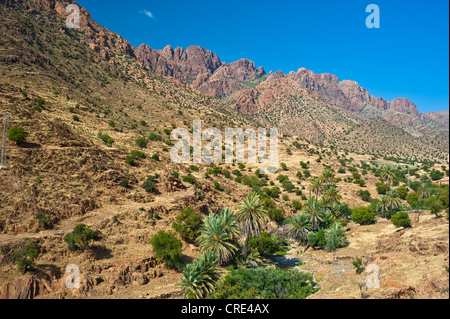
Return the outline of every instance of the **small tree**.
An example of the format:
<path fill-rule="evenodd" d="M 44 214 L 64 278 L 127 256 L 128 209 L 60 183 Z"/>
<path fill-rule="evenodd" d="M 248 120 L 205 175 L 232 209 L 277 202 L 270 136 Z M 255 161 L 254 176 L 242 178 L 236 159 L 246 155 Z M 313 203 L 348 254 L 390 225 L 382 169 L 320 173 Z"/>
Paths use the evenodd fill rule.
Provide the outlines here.
<path fill-rule="evenodd" d="M 137 146 L 141 148 L 145 148 L 147 146 L 148 142 L 149 141 L 145 138 L 138 138 L 137 140 L 136 138 L 136 142 L 135 140 Z"/>
<path fill-rule="evenodd" d="M 172 267 L 176 266 L 179 262 L 181 258 L 182 250 L 182 242 L 175 237 L 174 233 L 170 232 L 160 231 L 150 239 L 150 243 L 152 246 L 155 253 L 156 258 L 161 259 L 165 262 L 167 266 Z"/>
<path fill-rule="evenodd" d="M 7 138 L 11 141 L 17 142 L 15 143 L 18 145 L 22 144 L 26 141 L 26 137 L 28 136 L 28 134 L 23 127 L 11 127 L 8 132 L 7 134 Z"/>
<path fill-rule="evenodd" d="M 403 228 L 411 227 L 411 220 L 407 212 L 399 212 L 394 215 L 391 218 L 392 223 L 398 228 L 404 227 Z"/>
<path fill-rule="evenodd" d="M 35 267 L 35 260 L 39 254 L 37 248 L 33 242 L 29 239 L 27 239 L 23 246 L 19 250 L 15 252 L 11 253 L 12 260 L 17 264 L 19 271 L 23 274 L 29 270 Z"/>
<path fill-rule="evenodd" d="M 82 224 L 78 224 L 73 230 L 73 232 L 69 234 L 64 237 L 64 241 L 67 243 L 69 251 L 74 251 L 78 249 L 86 249 L 92 241 L 98 239 L 98 234 L 89 226 Z"/>
<path fill-rule="evenodd" d="M 371 210 L 367 207 L 357 207 L 352 210 L 352 212 L 351 217 L 354 222 L 359 224 L 362 225 L 367 225 L 374 224 L 376 220 L 376 215 L 375 213 L 370 211 Z"/>
<path fill-rule="evenodd" d="M 176 220 L 172 225 L 173 229 L 178 233 L 179 233 L 181 237 L 187 240 L 193 240 L 197 238 L 200 234 L 200 230 L 202 221 L 202 215 L 195 212 L 194 208 L 190 207 L 186 207 L 182 212 L 177 215 Z"/>

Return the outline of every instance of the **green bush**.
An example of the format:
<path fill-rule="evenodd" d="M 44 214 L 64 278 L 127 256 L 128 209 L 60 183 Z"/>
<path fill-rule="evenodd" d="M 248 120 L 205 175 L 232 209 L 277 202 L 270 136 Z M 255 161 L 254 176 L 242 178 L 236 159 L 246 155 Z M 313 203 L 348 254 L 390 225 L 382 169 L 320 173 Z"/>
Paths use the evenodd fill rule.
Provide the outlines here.
<path fill-rule="evenodd" d="M 25 142 L 28 135 L 28 134 L 23 127 L 11 127 L 8 131 L 7 136 L 8 140 L 15 142 L 17 143 L 15 144 L 21 144 Z"/>
<path fill-rule="evenodd" d="M 91 241 L 98 239 L 98 234 L 89 226 L 82 224 L 78 224 L 73 230 L 73 232 L 69 234 L 64 237 L 64 241 L 67 243 L 69 251 L 74 251 L 78 249 L 84 249 L 88 247 Z"/>
<path fill-rule="evenodd" d="M 389 190 L 389 187 L 384 183 L 378 183 L 377 182 L 376 187 L 378 194 L 382 194 L 382 195 L 386 194 Z"/>
<path fill-rule="evenodd" d="M 180 234 L 180 236 L 186 240 L 193 240 L 197 238 L 200 234 L 200 229 L 202 222 L 202 215 L 195 212 L 194 208 L 190 207 L 186 207 L 182 212 L 177 215 L 176 220 L 172 225 L 173 229 Z"/>
<path fill-rule="evenodd" d="M 310 295 L 318 291 L 312 275 L 307 273 L 301 272 L 295 269 L 286 271 L 276 268 L 266 268 L 242 269 L 232 270 L 218 286 L 215 292 L 208 297 L 214 299 L 304 299 Z"/>
<path fill-rule="evenodd" d="M 39 225 L 40 229 L 44 229 L 45 230 L 51 228 L 53 225 L 53 220 L 51 216 L 50 212 L 47 211 L 43 209 L 40 209 L 38 213 L 35 215 L 35 219 L 38 220 Z"/>
<path fill-rule="evenodd" d="M 391 220 L 394 225 L 398 228 L 404 227 L 403 228 L 411 227 L 411 220 L 407 212 L 397 212 L 396 214 L 391 217 Z"/>
<path fill-rule="evenodd" d="M 135 142 L 138 147 L 143 148 L 147 147 L 148 141 L 146 138 L 137 138 Z"/>
<path fill-rule="evenodd" d="M 128 178 L 123 178 L 119 184 L 119 186 L 123 187 L 124 188 L 128 188 L 129 186 L 129 182 Z"/>
<path fill-rule="evenodd" d="M 17 251 L 11 253 L 11 258 L 16 264 L 20 272 L 23 274 L 35 267 L 35 262 L 34 260 L 38 257 L 39 253 L 37 248 L 33 242 L 29 239 L 27 239 L 22 247 Z"/>
<path fill-rule="evenodd" d="M 398 188 L 397 189 L 397 193 L 400 198 L 404 200 L 407 198 L 408 193 L 408 189 L 406 187 L 402 186 Z"/>
<path fill-rule="evenodd" d="M 183 176 L 182 178 L 183 182 L 188 182 L 186 183 L 194 184 L 196 181 L 195 177 L 190 174 L 186 175 L 188 176 Z"/>
<path fill-rule="evenodd" d="M 136 165 L 135 160 L 136 160 L 134 156 L 127 156 L 126 159 L 125 163 L 128 165 L 133 166 L 135 166 Z"/>
<path fill-rule="evenodd" d="M 114 139 L 112 139 L 109 135 L 100 133 L 99 132 L 98 136 L 104 143 L 106 146 L 111 147 L 114 142 L 115 142 Z"/>
<path fill-rule="evenodd" d="M 150 133 L 149 138 L 150 141 L 162 141 L 162 136 L 154 133 Z"/>
<path fill-rule="evenodd" d="M 132 150 L 131 152 L 131 156 L 133 156 L 137 158 L 145 159 L 146 158 L 146 154 L 144 152 L 136 150 Z"/>
<path fill-rule="evenodd" d="M 284 248 L 279 245 L 277 241 L 276 241 L 266 232 L 265 232 L 261 234 L 261 237 L 257 238 L 251 238 L 249 241 L 249 248 L 252 250 L 257 250 L 261 256 L 268 257 L 269 257 L 273 255 L 278 251 L 282 250 Z"/>
<path fill-rule="evenodd" d="M 142 186 L 144 190 L 146 190 L 148 192 L 152 192 L 156 191 L 156 183 L 151 179 L 147 179 L 143 184 Z"/>
<path fill-rule="evenodd" d="M 160 156 L 157 154 L 153 154 L 155 155 L 152 155 L 151 159 L 157 161 L 161 160 L 160 159 Z"/>
<path fill-rule="evenodd" d="M 168 267 L 174 267 L 180 262 L 182 253 L 182 242 L 176 238 L 174 234 L 170 232 L 160 231 L 150 239 L 150 243 L 152 246 L 155 253 L 155 257 L 164 261 Z"/>
<path fill-rule="evenodd" d="M 374 224 L 376 221 L 376 215 L 375 213 L 370 211 L 371 210 L 367 207 L 359 207 L 352 209 L 351 217 L 354 222 L 359 224 L 362 225 L 367 225 Z"/>
<path fill-rule="evenodd" d="M 417 193 L 415 192 L 411 192 L 413 193 L 409 193 L 406 197 L 406 200 L 411 207 L 414 208 L 418 208 L 419 201 L 419 197 Z"/>

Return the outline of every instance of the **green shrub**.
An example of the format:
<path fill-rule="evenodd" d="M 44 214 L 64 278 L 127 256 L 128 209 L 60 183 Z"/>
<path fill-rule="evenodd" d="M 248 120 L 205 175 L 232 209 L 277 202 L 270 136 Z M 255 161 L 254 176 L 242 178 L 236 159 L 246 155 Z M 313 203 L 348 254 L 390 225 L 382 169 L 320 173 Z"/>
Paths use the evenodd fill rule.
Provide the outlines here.
<path fill-rule="evenodd" d="M 257 250 L 261 256 L 268 257 L 272 256 L 273 255 L 278 251 L 282 250 L 283 248 L 278 243 L 278 242 L 273 239 L 267 232 L 262 232 L 261 237 L 251 238 L 249 241 L 249 248 L 252 250 Z"/>
<path fill-rule="evenodd" d="M 378 183 L 377 182 L 376 187 L 378 194 L 382 194 L 382 195 L 386 194 L 389 190 L 389 187 L 384 183 Z"/>
<path fill-rule="evenodd" d="M 44 229 L 45 230 L 51 228 L 53 225 L 53 220 L 50 213 L 49 212 L 44 210 L 45 209 L 40 209 L 38 213 L 35 215 L 35 219 L 38 220 L 39 225 L 40 229 Z"/>
<path fill-rule="evenodd" d="M 356 273 L 359 274 L 363 273 L 365 270 L 365 262 L 364 264 L 363 260 L 358 257 L 356 257 L 353 261 L 352 263 L 356 270 Z"/>
<path fill-rule="evenodd" d="M 142 186 L 144 190 L 146 190 L 148 192 L 155 192 L 156 190 L 156 183 L 150 178 L 145 181 Z"/>
<path fill-rule="evenodd" d="M 127 156 L 126 159 L 125 163 L 128 165 L 133 166 L 135 166 L 136 165 L 135 160 L 136 160 L 134 156 Z"/>
<path fill-rule="evenodd" d="M 92 240 L 98 240 L 98 234 L 89 226 L 82 224 L 78 224 L 73 230 L 73 232 L 69 234 L 64 237 L 64 241 L 67 243 L 69 251 L 74 251 L 78 249 L 83 249 L 87 248 Z"/>
<path fill-rule="evenodd" d="M 295 269 L 286 271 L 276 268 L 266 268 L 242 269 L 232 270 L 218 286 L 215 292 L 208 297 L 214 299 L 304 299 L 310 295 L 318 291 L 312 275 L 307 273 L 301 272 Z"/>
<path fill-rule="evenodd" d="M 114 142 L 115 142 L 114 139 L 112 139 L 109 135 L 100 133 L 99 132 L 98 136 L 104 143 L 106 146 L 111 147 Z"/>
<path fill-rule="evenodd" d="M 300 201 L 294 200 L 293 199 L 292 204 L 293 208 L 297 211 L 300 211 L 302 208 L 302 203 Z"/>
<path fill-rule="evenodd" d="M 143 148 L 147 147 L 148 141 L 146 138 L 137 138 L 135 142 L 138 147 Z"/>
<path fill-rule="evenodd" d="M 352 212 L 351 217 L 354 222 L 357 223 L 361 225 L 367 225 L 374 224 L 376 221 L 376 214 L 370 211 L 371 210 L 367 207 L 359 207 L 352 209 Z"/>
<path fill-rule="evenodd" d="M 11 258 L 16 264 L 19 270 L 23 274 L 29 270 L 35 268 L 35 262 L 34 260 L 38 257 L 39 253 L 37 248 L 33 242 L 29 239 L 27 239 L 24 244 L 20 249 L 16 251 L 11 253 Z"/>
<path fill-rule="evenodd" d="M 195 184 L 196 180 L 195 177 L 190 174 L 186 175 L 188 176 L 183 176 L 182 179 L 184 182 L 192 184 Z"/>
<path fill-rule="evenodd" d="M 154 133 L 150 133 L 149 138 L 150 141 L 162 141 L 162 136 Z"/>
<path fill-rule="evenodd" d="M 179 263 L 181 259 L 182 249 L 182 242 L 176 238 L 174 234 L 170 232 L 160 231 L 150 239 L 150 243 L 152 246 L 155 253 L 155 257 L 164 261 L 168 267 L 175 267 Z"/>
<path fill-rule="evenodd" d="M 129 186 L 129 182 L 128 178 L 123 178 L 119 184 L 119 186 L 126 188 L 130 187 Z"/>
<path fill-rule="evenodd" d="M 137 158 L 145 159 L 146 158 L 146 154 L 144 152 L 136 150 L 132 150 L 131 153 L 131 155 Z"/>
<path fill-rule="evenodd" d="M 220 183 L 216 181 L 214 181 L 214 188 L 219 191 L 222 191 L 222 188 Z"/>
<path fill-rule="evenodd" d="M 8 131 L 7 136 L 8 140 L 16 142 L 16 144 L 21 144 L 25 142 L 28 135 L 28 134 L 23 127 L 11 127 Z"/>
<path fill-rule="evenodd" d="M 402 186 L 398 188 L 397 189 L 397 193 L 400 198 L 404 200 L 407 198 L 408 193 L 408 189 L 406 187 Z"/>
<path fill-rule="evenodd" d="M 73 115 L 73 117 L 72 117 L 74 121 L 79 122 L 80 120 L 79 116 L 77 115 Z"/>
<path fill-rule="evenodd" d="M 391 217 L 391 220 L 394 225 L 398 228 L 404 227 L 403 228 L 411 227 L 411 220 L 407 212 L 397 212 L 396 214 Z"/>
<path fill-rule="evenodd" d="M 161 160 L 160 159 L 160 156 L 157 154 L 153 154 L 155 155 L 152 155 L 151 159 L 157 161 Z"/>
<path fill-rule="evenodd" d="M 371 196 L 370 192 L 366 190 L 365 191 L 359 190 L 358 192 L 358 196 L 360 196 L 362 200 L 367 202 L 371 202 L 372 199 Z"/>
<path fill-rule="evenodd" d="M 406 196 L 406 200 L 411 207 L 414 208 L 418 208 L 419 198 L 418 194 L 415 192 L 411 192 L 413 193 L 410 193 Z"/>
<path fill-rule="evenodd" d="M 193 240 L 197 238 L 200 234 L 200 227 L 202 223 L 202 215 L 195 212 L 194 208 L 190 207 L 186 207 L 182 212 L 177 215 L 176 220 L 172 225 L 173 229 L 180 234 L 180 236 L 186 240 Z"/>

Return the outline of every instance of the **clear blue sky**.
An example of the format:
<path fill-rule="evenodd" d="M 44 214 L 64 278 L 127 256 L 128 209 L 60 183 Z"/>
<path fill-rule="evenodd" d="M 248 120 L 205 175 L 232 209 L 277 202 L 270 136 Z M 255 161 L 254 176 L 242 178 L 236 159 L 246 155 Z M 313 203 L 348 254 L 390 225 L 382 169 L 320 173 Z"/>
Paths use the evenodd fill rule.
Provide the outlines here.
<path fill-rule="evenodd" d="M 406 97 L 415 102 L 421 112 L 449 110 L 449 0 L 279 0 L 275 1 L 257 0 L 229 0 L 225 1 L 211 0 L 163 0 L 78 0 L 79 4 L 86 8 L 97 22 L 127 39 L 135 46 L 145 42 L 155 49 L 162 49 L 167 45 L 187 47 L 191 45 L 198 45 L 216 53 L 222 61 L 230 62 L 243 58 L 254 60 L 257 66 L 263 66 L 267 72 L 281 70 L 286 73 L 304 67 L 318 73 L 332 73 L 342 79 L 350 79 L 356 81 L 373 95 L 390 100 L 396 97 Z M 364 23 L 369 14 L 365 12 L 366 6 L 373 3 L 381 8 L 381 29 L 368 29 Z"/>

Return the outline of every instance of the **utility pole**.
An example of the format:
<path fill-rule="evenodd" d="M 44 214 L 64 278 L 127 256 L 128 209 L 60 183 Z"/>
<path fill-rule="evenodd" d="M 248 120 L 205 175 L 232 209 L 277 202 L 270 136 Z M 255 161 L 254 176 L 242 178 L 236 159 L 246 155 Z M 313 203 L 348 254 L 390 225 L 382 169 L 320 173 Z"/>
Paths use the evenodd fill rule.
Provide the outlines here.
<path fill-rule="evenodd" d="M 7 127 L 9 116 L 12 115 L 8 112 L 4 113 L 4 125 L 2 143 L 1 158 L 0 165 L 0 169 L 7 169 Z"/>

